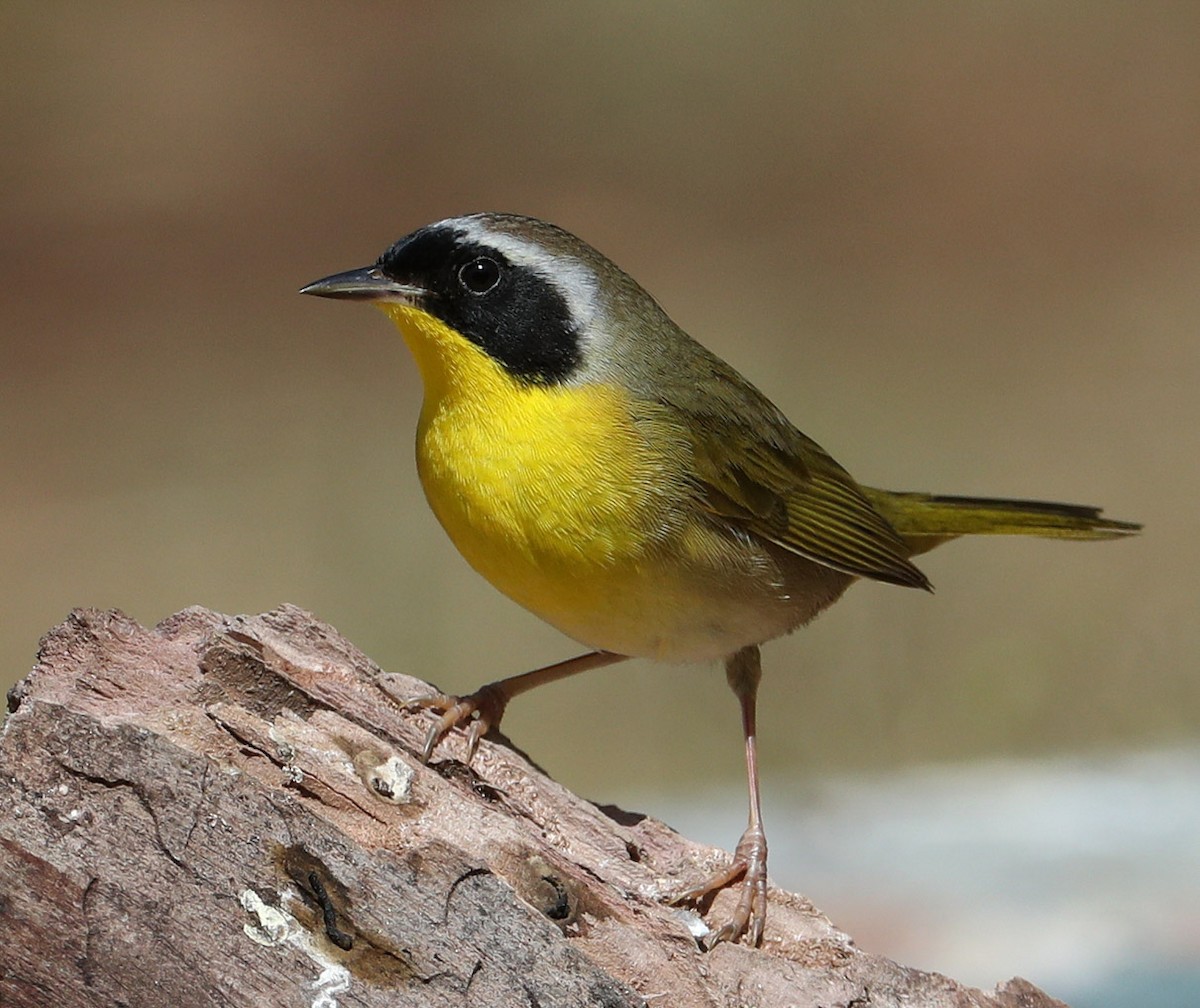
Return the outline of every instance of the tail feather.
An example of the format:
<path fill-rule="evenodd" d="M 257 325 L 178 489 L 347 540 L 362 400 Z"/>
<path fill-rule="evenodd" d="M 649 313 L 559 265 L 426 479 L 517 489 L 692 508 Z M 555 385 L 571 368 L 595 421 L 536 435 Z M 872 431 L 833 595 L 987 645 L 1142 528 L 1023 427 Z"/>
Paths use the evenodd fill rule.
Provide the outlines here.
<path fill-rule="evenodd" d="M 868 495 L 877 509 L 918 552 L 960 535 L 985 534 L 1018 534 L 1067 539 L 1092 540 L 1114 539 L 1137 533 L 1141 528 L 1141 524 L 1104 518 L 1099 508 L 1070 504 L 1034 501 L 948 496 L 866 489 Z"/>

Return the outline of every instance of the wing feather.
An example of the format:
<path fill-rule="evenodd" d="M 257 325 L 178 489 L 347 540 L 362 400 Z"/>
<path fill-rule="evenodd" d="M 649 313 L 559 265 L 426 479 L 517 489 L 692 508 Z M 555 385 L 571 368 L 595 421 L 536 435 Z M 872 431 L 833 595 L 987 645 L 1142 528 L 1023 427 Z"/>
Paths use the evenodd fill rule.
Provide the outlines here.
<path fill-rule="evenodd" d="M 704 416 L 689 427 L 703 500 L 713 514 L 783 548 L 830 568 L 878 581 L 928 589 L 930 585 L 924 574 L 909 561 L 910 548 L 878 511 L 850 475 L 820 447 L 795 429 L 774 409 L 765 433 L 720 416 Z"/>

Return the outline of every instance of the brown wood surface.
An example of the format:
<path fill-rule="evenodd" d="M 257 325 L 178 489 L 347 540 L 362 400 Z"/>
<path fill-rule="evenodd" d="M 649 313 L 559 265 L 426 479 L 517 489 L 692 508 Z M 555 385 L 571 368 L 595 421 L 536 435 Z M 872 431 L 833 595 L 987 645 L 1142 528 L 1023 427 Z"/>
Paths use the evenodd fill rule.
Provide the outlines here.
<path fill-rule="evenodd" d="M 697 921 L 665 901 L 728 856 L 688 841 L 651 817 L 596 806 L 568 792 L 504 744 L 485 740 L 472 769 L 450 759 L 425 767 L 414 754 L 431 715 L 401 711 L 395 700 L 431 692 L 420 680 L 383 673 L 331 627 L 287 605 L 260 617 L 229 617 L 194 607 L 148 630 L 118 612 L 78 610 L 43 639 L 35 671 L 12 691 L 0 746 L 0 1005 L 9 1008 L 252 1006 L 541 1006 L 860 1006 L 1041 1008 L 1060 1004 L 1019 979 L 985 993 L 859 950 L 803 897 L 773 889 L 763 948 L 725 945 L 703 953 L 689 929 Z M 462 738 L 450 740 L 438 753 L 461 752 Z"/>

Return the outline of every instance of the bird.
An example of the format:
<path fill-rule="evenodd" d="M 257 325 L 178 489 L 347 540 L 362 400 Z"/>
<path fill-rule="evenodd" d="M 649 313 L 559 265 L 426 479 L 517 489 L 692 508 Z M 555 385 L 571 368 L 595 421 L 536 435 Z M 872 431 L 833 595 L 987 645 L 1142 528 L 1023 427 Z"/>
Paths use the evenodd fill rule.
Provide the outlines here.
<path fill-rule="evenodd" d="M 430 509 L 467 562 L 501 592 L 590 650 L 566 661 L 488 683 L 467 696 L 434 695 L 418 702 L 439 715 L 424 738 L 423 760 L 456 728 L 467 728 L 467 762 L 513 698 L 535 687 L 634 657 L 670 662 L 721 662 L 740 707 L 749 798 L 748 822 L 727 867 L 678 894 L 674 902 L 706 908 L 721 889 L 738 887 L 730 918 L 709 929 L 704 948 L 725 941 L 761 945 L 767 914 L 767 847 L 759 790 L 756 700 L 761 674 L 760 645 L 805 625 L 860 579 L 931 591 L 913 558 L 950 539 L 973 534 L 1016 534 L 1080 540 L 1121 539 L 1142 526 L 1103 517 L 1099 508 L 1070 504 L 890 491 L 862 485 L 740 373 L 683 331 L 641 285 L 592 246 L 560 227 L 529 216 L 486 212 L 452 217 L 421 227 L 395 242 L 372 265 L 335 274 L 302 287 L 303 294 L 370 303 L 383 311 L 398 328 L 420 371 L 424 392 L 416 433 L 416 469 Z"/>

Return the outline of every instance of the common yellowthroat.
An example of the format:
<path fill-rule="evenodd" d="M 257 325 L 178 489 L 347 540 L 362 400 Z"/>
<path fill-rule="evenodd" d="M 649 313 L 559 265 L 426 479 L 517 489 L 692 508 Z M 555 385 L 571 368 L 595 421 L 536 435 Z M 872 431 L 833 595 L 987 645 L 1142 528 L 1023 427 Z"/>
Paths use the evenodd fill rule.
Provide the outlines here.
<path fill-rule="evenodd" d="M 1109 539 L 1135 533 L 1140 525 L 1102 518 L 1098 509 L 1076 505 L 893 492 L 862 486 L 740 374 L 676 327 L 650 294 L 599 252 L 563 229 L 530 217 L 483 212 L 433 223 L 397 241 L 371 266 L 337 274 L 305 286 L 301 293 L 375 303 L 395 322 L 416 360 L 425 386 L 417 433 L 417 470 L 431 509 L 467 561 L 499 590 L 593 651 L 564 662 L 486 685 L 468 697 L 434 697 L 425 704 L 443 713 L 426 737 L 425 759 L 452 728 L 469 723 L 468 760 L 513 697 L 538 685 L 636 656 L 672 661 L 723 660 L 729 683 L 740 701 L 749 785 L 749 821 L 728 868 L 679 896 L 695 903 L 740 880 L 741 894 L 730 920 L 712 932 L 709 940 L 761 940 L 767 905 L 767 846 L 760 813 L 754 704 L 760 676 L 759 645 L 807 623 L 861 577 L 926 590 L 931 584 L 910 558 L 961 534 L 1020 534 L 1069 539 Z"/>

